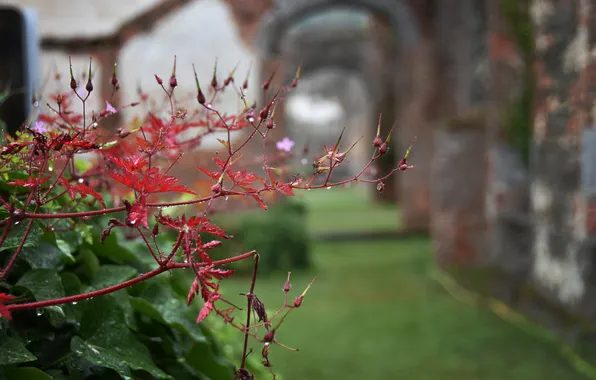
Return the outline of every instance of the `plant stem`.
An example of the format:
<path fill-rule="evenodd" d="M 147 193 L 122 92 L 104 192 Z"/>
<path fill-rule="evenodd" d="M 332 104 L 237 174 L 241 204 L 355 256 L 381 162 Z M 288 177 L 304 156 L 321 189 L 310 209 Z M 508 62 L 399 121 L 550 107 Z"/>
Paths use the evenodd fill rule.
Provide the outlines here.
<path fill-rule="evenodd" d="M 258 254 L 255 254 L 255 261 L 253 270 L 251 283 L 249 292 L 247 295 L 247 317 L 245 329 L 245 333 L 242 357 L 240 369 L 245 368 L 247 354 L 250 324 L 252 307 L 252 298 L 256 282 L 258 266 L 259 261 L 260 257 Z"/>
<path fill-rule="evenodd" d="M 111 293 L 131 286 L 154 277 L 168 270 L 173 269 L 188 268 L 192 265 L 189 263 L 168 263 L 167 265 L 161 266 L 151 271 L 124 282 L 101 289 L 76 295 L 43 301 L 31 302 L 29 303 L 5 305 L 9 311 L 18 310 L 47 307 L 52 306 L 75 302 Z M 252 256 L 256 255 L 256 251 L 252 251 L 239 255 L 218 261 L 214 261 L 211 265 L 217 266 L 227 264 L 245 259 Z M 194 264 L 200 267 L 207 266 L 207 263 Z"/>

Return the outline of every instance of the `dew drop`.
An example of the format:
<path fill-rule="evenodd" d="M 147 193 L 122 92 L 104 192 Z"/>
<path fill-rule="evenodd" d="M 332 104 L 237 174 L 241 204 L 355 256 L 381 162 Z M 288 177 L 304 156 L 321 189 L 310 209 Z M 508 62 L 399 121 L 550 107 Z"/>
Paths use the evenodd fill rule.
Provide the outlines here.
<path fill-rule="evenodd" d="M 331 186 L 329 186 L 325 189 L 330 190 L 331 188 Z"/>
<path fill-rule="evenodd" d="M 183 263 L 188 263 L 188 259 L 186 256 L 183 261 L 185 262 Z"/>
<path fill-rule="evenodd" d="M 306 165 L 308 162 L 309 161 L 305 158 L 304 157 L 301 161 L 301 162 L 302 165 Z"/>
<path fill-rule="evenodd" d="M 21 222 L 19 221 L 17 221 L 13 224 L 17 225 Z"/>
<path fill-rule="evenodd" d="M 73 303 L 72 301 L 72 305 L 77 305 L 78 302 L 74 301 Z"/>
<path fill-rule="evenodd" d="M 84 179 L 83 178 L 79 178 L 78 181 L 78 183 L 82 184 L 83 182 L 84 184 Z"/>
<path fill-rule="evenodd" d="M 39 316 L 43 315 L 44 311 L 43 309 L 37 309 L 36 311 L 36 315 Z"/>
<path fill-rule="evenodd" d="M 229 197 L 228 196 L 224 196 L 226 197 L 224 198 L 226 202 L 228 201 Z"/>
<path fill-rule="evenodd" d="M 52 172 L 54 170 L 52 169 L 54 168 L 50 167 L 49 166 L 48 171 Z"/>
<path fill-rule="evenodd" d="M 252 123 L 252 121 L 253 123 L 255 119 L 254 118 L 254 117 L 250 117 L 249 116 L 248 121 Z"/>
<path fill-rule="evenodd" d="M 35 101 L 33 104 L 34 109 L 35 108 L 38 108 L 39 106 L 39 101 Z"/>

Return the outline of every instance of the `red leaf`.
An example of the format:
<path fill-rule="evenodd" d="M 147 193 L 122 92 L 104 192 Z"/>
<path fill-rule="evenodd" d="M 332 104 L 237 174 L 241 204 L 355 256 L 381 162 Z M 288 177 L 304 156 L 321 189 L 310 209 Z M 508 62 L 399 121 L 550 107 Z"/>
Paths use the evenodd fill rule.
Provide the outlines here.
<path fill-rule="evenodd" d="M 106 206 L 104 202 L 103 197 L 98 193 L 86 185 L 81 183 L 77 183 L 73 184 L 69 183 L 67 179 L 63 177 L 59 178 L 60 183 L 65 189 L 68 193 L 72 200 L 75 200 L 76 194 L 80 194 L 83 199 L 88 195 L 90 195 L 97 199 L 101 204 L 104 209 Z"/>
<path fill-rule="evenodd" d="M 289 196 L 294 196 L 293 190 L 291 184 L 278 184 L 277 186 L 277 190 L 283 194 Z"/>
<path fill-rule="evenodd" d="M 87 196 L 85 195 L 90 195 L 98 200 L 101 204 L 103 208 L 106 208 L 106 206 L 102 196 L 98 193 L 85 184 L 76 184 L 75 186 L 76 190 L 83 198 Z"/>
<path fill-rule="evenodd" d="M 213 160 L 215 163 L 220 169 L 221 170 L 223 170 L 226 164 L 225 161 L 224 161 L 218 157 L 214 157 Z"/>
<path fill-rule="evenodd" d="M 133 204 L 129 211 L 125 222 L 129 226 L 135 228 L 139 226 L 143 226 L 144 228 L 148 228 L 148 220 L 147 222 L 148 214 L 148 210 L 146 205 L 144 201 Z"/>
<path fill-rule="evenodd" d="M 45 177 L 40 180 L 39 181 L 37 177 L 30 177 L 26 180 L 17 180 L 6 183 L 9 185 L 22 186 L 28 188 L 35 188 L 33 187 L 39 186 L 44 183 L 50 179 L 49 175 L 48 177 Z"/>
<path fill-rule="evenodd" d="M 227 235 L 223 229 L 215 224 L 208 223 L 199 227 L 199 231 L 227 239 L 230 239 L 231 237 Z"/>
<path fill-rule="evenodd" d="M 199 291 L 199 286 L 198 279 L 196 276 L 189 290 L 189 293 L 187 297 L 187 306 L 189 306 L 194 298 L 198 293 Z"/>
<path fill-rule="evenodd" d="M 210 313 L 213 308 L 213 304 L 211 301 L 207 301 L 204 305 L 200 312 L 196 321 L 196 323 L 198 323 L 205 319 Z"/>
<path fill-rule="evenodd" d="M 210 313 L 214 306 L 214 302 L 221 298 L 221 294 L 215 293 L 210 297 L 208 301 L 206 301 L 198 316 L 196 323 L 198 323 L 205 319 Z"/>
<path fill-rule="evenodd" d="M 198 257 L 204 262 L 208 264 L 210 264 L 212 263 L 212 259 L 211 258 L 205 250 L 200 247 L 197 247 L 196 250 Z"/>
<path fill-rule="evenodd" d="M 256 194 L 251 194 L 251 195 L 259 204 L 264 210 L 267 210 L 267 206 L 264 202 L 260 195 Z"/>
<path fill-rule="evenodd" d="M 234 274 L 234 270 L 211 269 L 210 269 L 209 272 L 211 274 L 217 279 L 221 280 L 221 279 L 230 277 Z"/>
<path fill-rule="evenodd" d="M 199 167 L 199 171 L 200 170 L 205 174 L 211 178 L 217 181 L 218 179 L 219 181 L 220 174 L 216 172 L 213 172 L 201 167 Z"/>

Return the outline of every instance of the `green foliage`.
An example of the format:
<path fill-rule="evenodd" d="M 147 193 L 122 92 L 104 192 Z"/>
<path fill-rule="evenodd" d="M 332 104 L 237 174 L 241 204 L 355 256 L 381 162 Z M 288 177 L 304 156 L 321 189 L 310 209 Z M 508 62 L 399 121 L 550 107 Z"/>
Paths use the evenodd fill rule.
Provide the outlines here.
<path fill-rule="evenodd" d="M 241 357 L 241 342 L 237 335 L 231 336 L 219 325 L 209 319 L 199 324 L 194 323 L 201 306 L 199 302 L 187 307 L 186 296 L 190 279 L 184 271 L 174 271 L 129 288 L 80 302 L 34 310 L 12 311 L 13 321 L 0 318 L 0 378 L 13 379 L 192 379 L 233 379 L 233 361 Z M 100 226 L 81 225 L 68 232 L 44 232 L 35 224 L 31 238 L 6 281 L 0 284 L 0 293 L 9 291 L 23 301 L 42 301 L 99 289 L 125 281 L 153 268 L 148 265 L 152 262 L 144 257 L 150 254 L 135 242 L 127 242 L 116 231 L 101 245 L 98 240 Z M 20 224 L 4 245 L 0 267 L 4 265 L 19 242 Z M 249 367 L 254 374 L 261 371 L 256 356 L 249 361 Z"/>
<path fill-rule="evenodd" d="M 268 211 L 251 214 L 251 216 L 243 219 L 240 224 L 237 236 L 245 251 L 253 249 L 257 251 L 261 257 L 259 271 L 261 273 L 269 273 L 280 269 L 289 270 L 307 269 L 310 265 L 310 241 L 306 223 L 307 209 L 303 203 L 290 199 L 285 199 L 271 206 Z"/>

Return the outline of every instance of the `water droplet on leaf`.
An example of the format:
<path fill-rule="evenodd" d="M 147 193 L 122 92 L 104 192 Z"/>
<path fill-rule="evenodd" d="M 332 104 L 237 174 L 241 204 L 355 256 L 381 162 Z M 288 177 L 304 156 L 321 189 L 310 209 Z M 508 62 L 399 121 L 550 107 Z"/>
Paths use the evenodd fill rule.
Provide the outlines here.
<path fill-rule="evenodd" d="M 39 316 L 43 315 L 44 311 L 43 309 L 37 309 L 36 311 L 36 315 Z"/>

